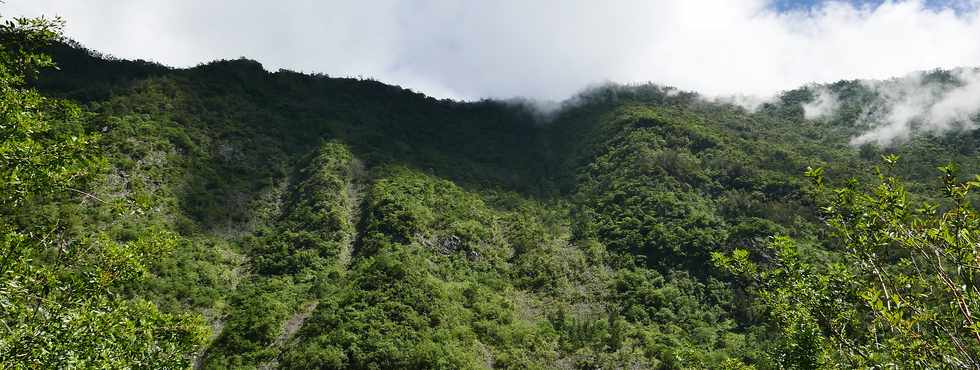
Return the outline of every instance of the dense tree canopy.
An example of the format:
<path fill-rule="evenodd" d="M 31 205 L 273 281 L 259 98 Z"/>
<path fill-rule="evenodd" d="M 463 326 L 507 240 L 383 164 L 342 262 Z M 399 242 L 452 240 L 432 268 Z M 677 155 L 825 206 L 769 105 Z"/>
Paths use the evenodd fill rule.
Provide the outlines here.
<path fill-rule="evenodd" d="M 730 256 L 717 254 L 713 257 L 719 264 L 756 282 L 755 292 L 764 303 L 773 323 L 783 334 L 780 351 L 773 355 L 789 367 L 808 368 L 823 366 L 872 367 L 884 364 L 922 368 L 962 367 L 976 369 L 980 345 L 980 328 L 977 324 L 980 294 L 975 276 L 980 266 L 977 244 L 980 218 L 973 204 L 972 192 L 980 185 L 980 176 L 970 181 L 957 180 L 955 166 L 940 166 L 946 199 L 941 205 L 914 201 L 900 180 L 890 175 L 880 174 L 876 185 L 865 185 L 852 181 L 840 188 L 825 189 L 821 168 L 808 171 L 823 199 L 822 213 L 840 242 L 840 259 L 830 264 L 816 265 L 801 259 L 792 240 L 778 237 L 769 244 L 771 259 L 755 263 L 746 250 L 738 249 Z M 897 156 L 885 157 L 889 167 L 894 166 Z"/>
<path fill-rule="evenodd" d="M 0 27 L 0 159 L 0 273 L 0 353 L 4 366 L 34 368 L 98 367 L 163 367 L 186 366 L 189 356 L 206 337 L 201 323 L 191 314 L 166 314 L 145 299 L 121 294 L 120 286 L 137 280 L 144 274 L 146 264 L 172 247 L 176 237 L 165 230 L 145 229 L 132 240 L 120 243 L 95 230 L 83 228 L 76 212 L 82 196 L 101 202 L 98 197 L 80 189 L 99 169 L 96 138 L 79 125 L 80 109 L 71 102 L 45 97 L 25 85 L 42 68 L 53 67 L 52 59 L 37 49 L 59 38 L 60 24 L 57 20 L 19 18 L 5 21 Z M 106 207 L 121 217 L 132 207 L 120 204 Z"/>
<path fill-rule="evenodd" d="M 199 368 L 685 368 L 976 367 L 977 361 L 975 269 L 978 222 L 974 181 L 957 174 L 980 172 L 978 132 L 918 136 L 892 147 L 851 146 L 848 139 L 865 129 L 854 122 L 876 93 L 851 80 L 825 86 L 844 98 L 838 115 L 807 121 L 801 105 L 814 100 L 813 87 L 792 90 L 753 112 L 656 85 L 604 86 L 586 92 L 547 118 L 522 103 L 441 101 L 375 81 L 266 70 L 248 59 L 216 61 L 185 70 L 112 58 L 61 40 L 57 20 L 10 20 L 1 28 L 0 127 L 0 358 L 14 367 Z M 863 171 L 884 155 L 889 162 L 881 173 Z M 935 167 L 959 162 L 960 172 L 943 166 L 943 182 L 935 182 Z"/>

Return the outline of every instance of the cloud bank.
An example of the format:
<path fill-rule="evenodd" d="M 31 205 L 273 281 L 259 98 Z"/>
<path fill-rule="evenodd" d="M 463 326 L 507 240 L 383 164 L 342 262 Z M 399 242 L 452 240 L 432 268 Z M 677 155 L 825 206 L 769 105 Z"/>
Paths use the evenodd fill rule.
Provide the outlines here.
<path fill-rule="evenodd" d="M 813 120 L 831 116 L 836 113 L 839 107 L 840 103 L 838 96 L 825 86 L 821 85 L 817 85 L 810 87 L 814 96 L 813 100 L 802 105 L 805 119 Z"/>
<path fill-rule="evenodd" d="M 868 131 L 854 138 L 852 144 L 876 143 L 880 145 L 889 145 L 906 140 L 914 133 L 928 133 L 937 134 L 973 130 L 977 128 L 977 119 L 980 114 L 980 69 L 958 69 L 949 73 L 950 80 L 942 79 L 941 75 L 918 72 L 905 77 L 882 81 L 863 81 L 864 85 L 878 96 L 878 102 L 865 107 L 859 123 L 871 127 Z"/>
<path fill-rule="evenodd" d="M 954 6 L 936 6 L 934 1 L 888 1 L 876 6 L 831 1 L 796 10 L 779 11 L 767 0 L 683 0 L 598 2 L 585 0 L 522 1 L 518 0 L 483 1 L 389 0 L 348 2 L 196 0 L 8 0 L 0 9 L 3 15 L 61 15 L 68 21 L 67 34 L 87 46 L 119 57 L 148 59 L 175 66 L 191 66 L 215 59 L 245 56 L 260 61 L 270 70 L 282 68 L 340 76 L 362 76 L 400 85 L 438 97 L 464 99 L 526 97 L 547 100 L 567 99 L 584 86 L 609 81 L 626 83 L 651 81 L 713 96 L 722 95 L 766 96 L 806 84 L 858 78 L 882 79 L 918 70 L 980 65 L 980 21 L 975 10 L 977 1 L 955 0 Z"/>

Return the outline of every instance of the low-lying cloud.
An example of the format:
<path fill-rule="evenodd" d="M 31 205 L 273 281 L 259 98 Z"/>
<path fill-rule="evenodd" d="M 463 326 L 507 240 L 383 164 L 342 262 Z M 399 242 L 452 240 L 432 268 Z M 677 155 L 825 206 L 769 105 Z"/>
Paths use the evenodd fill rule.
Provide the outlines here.
<path fill-rule="evenodd" d="M 839 97 L 827 87 L 822 85 L 816 85 L 811 87 L 814 99 L 802 105 L 805 119 L 814 120 L 829 117 L 836 113 L 840 105 Z"/>
<path fill-rule="evenodd" d="M 4 15 L 60 15 L 66 17 L 68 35 L 94 49 L 125 58 L 142 58 L 176 66 L 191 66 L 214 59 L 245 56 L 260 61 L 270 70 L 282 68 L 340 76 L 362 76 L 400 85 L 438 97 L 464 99 L 524 97 L 559 101 L 574 95 L 581 87 L 604 81 L 627 83 L 650 81 L 712 96 L 768 96 L 810 83 L 862 78 L 883 79 L 917 70 L 980 65 L 980 21 L 975 10 L 978 0 L 952 0 L 955 6 L 935 6 L 936 0 L 886 1 L 877 6 L 831 1 L 800 10 L 778 11 L 767 0 L 659 1 L 633 0 L 602 2 L 583 0 L 524 1 L 518 0 L 483 1 L 389 0 L 346 2 L 275 1 L 261 2 L 178 0 L 8 0 L 0 9 Z"/>
<path fill-rule="evenodd" d="M 949 73 L 951 80 L 947 81 L 938 74 L 919 72 L 900 78 L 883 81 L 869 81 L 863 82 L 866 87 L 876 93 L 879 101 L 866 107 L 860 123 L 870 127 L 868 131 L 853 139 L 852 144 L 862 144 L 872 142 L 882 145 L 888 145 L 906 140 L 915 133 L 942 134 L 977 129 L 976 121 L 980 112 L 980 69 L 957 69 Z"/>

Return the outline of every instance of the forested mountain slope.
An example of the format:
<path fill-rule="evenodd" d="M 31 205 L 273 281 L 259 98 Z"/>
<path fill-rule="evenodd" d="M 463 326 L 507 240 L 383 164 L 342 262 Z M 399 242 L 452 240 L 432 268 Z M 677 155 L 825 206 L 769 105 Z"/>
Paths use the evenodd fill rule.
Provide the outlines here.
<path fill-rule="evenodd" d="M 833 186 L 851 177 L 872 182 L 883 153 L 902 156 L 891 171 L 903 175 L 915 199 L 933 200 L 944 187 L 935 168 L 954 160 L 965 175 L 980 172 L 977 131 L 917 135 L 893 146 L 851 145 L 851 140 L 867 129 L 854 122 L 874 92 L 855 80 L 822 87 L 841 96 L 842 106 L 834 115 L 806 120 L 803 105 L 816 99 L 818 86 L 789 91 L 755 111 L 654 85 L 608 86 L 590 90 L 547 118 L 525 103 L 442 101 L 377 81 L 269 71 L 247 59 L 218 61 L 187 69 L 100 57 L 78 46 L 60 45 L 50 50 L 61 69 L 46 71 L 31 83 L 45 95 L 76 101 L 83 107 L 74 129 L 96 135 L 104 163 L 84 192 L 19 208 L 16 222 L 56 218 L 77 235 L 129 243 L 155 232 L 173 236 L 173 249 L 147 261 L 146 278 L 116 289 L 123 297 L 150 301 L 163 312 L 199 316 L 211 335 L 183 359 L 202 368 L 777 368 L 845 360 L 822 352 L 790 356 L 801 342 L 775 322 L 752 281 L 715 262 L 739 248 L 771 259 L 770 236 L 790 236 L 802 261 L 817 265 L 842 261 L 841 240 L 833 235 L 817 203 L 819 190 L 802 175 L 808 167 L 821 167 Z"/>

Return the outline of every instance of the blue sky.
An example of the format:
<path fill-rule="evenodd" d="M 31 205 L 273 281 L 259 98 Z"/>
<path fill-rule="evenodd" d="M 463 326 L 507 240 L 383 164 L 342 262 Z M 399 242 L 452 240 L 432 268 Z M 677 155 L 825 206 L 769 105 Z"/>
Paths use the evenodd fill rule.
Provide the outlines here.
<path fill-rule="evenodd" d="M 882 79 L 930 69 L 980 65 L 980 21 L 975 10 L 978 0 L 922 0 L 831 2 L 802 0 L 622 0 L 604 2 L 591 0 L 506 0 L 484 1 L 451 0 L 269 1 L 209 0 L 7 0 L 0 8 L 4 15 L 62 15 L 67 21 L 66 33 L 84 45 L 119 57 L 147 59 L 178 67 L 192 66 L 216 59 L 246 57 L 260 61 L 269 71 L 281 68 L 339 76 L 365 76 L 441 97 L 464 99 L 526 97 L 553 100 L 566 99 L 589 85 L 607 82 L 654 82 L 715 96 L 764 96 L 810 83 L 860 78 Z"/>

